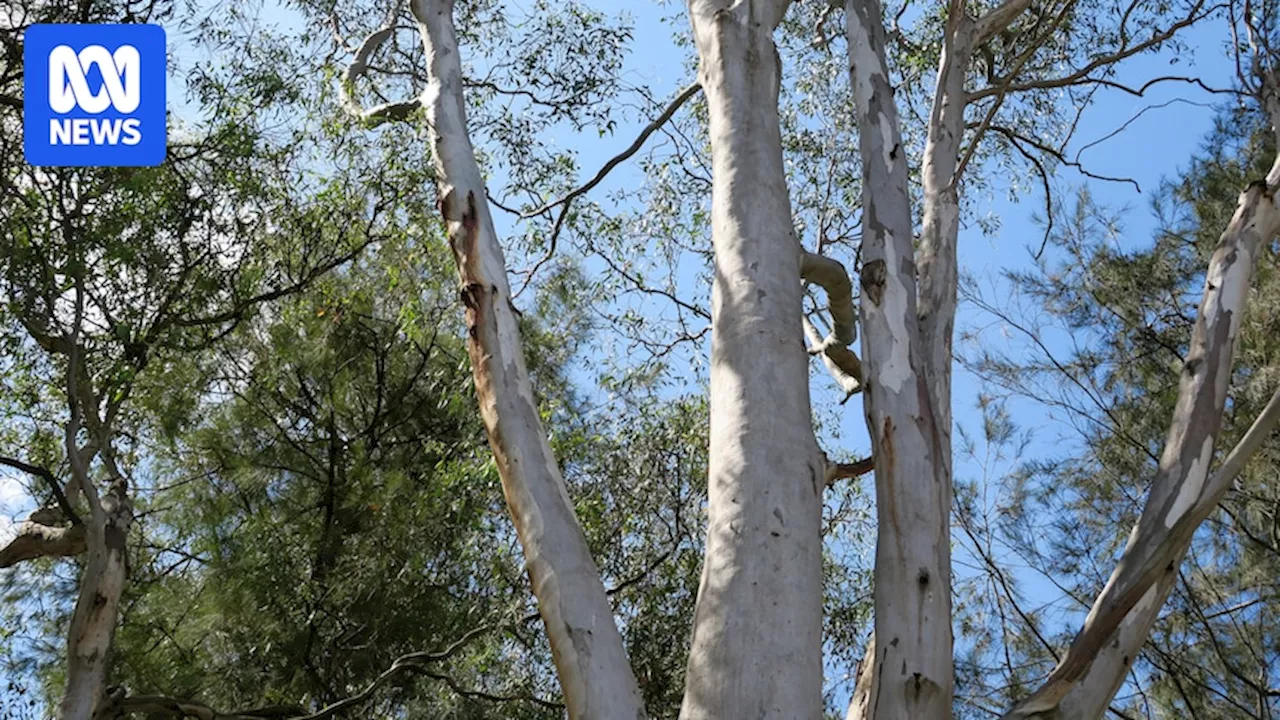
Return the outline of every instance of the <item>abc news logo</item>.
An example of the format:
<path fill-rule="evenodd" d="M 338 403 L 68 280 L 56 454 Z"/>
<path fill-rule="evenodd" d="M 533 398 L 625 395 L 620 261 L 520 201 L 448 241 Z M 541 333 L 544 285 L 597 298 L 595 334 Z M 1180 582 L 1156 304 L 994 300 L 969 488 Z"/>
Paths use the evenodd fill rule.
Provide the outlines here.
<path fill-rule="evenodd" d="M 139 53 L 135 47 L 125 44 L 112 53 L 100 45 L 88 46 L 78 53 L 68 46 L 60 45 L 49 54 L 49 104 L 54 113 L 71 113 L 78 107 L 86 113 L 101 113 L 111 107 L 122 113 L 134 113 L 140 102 Z M 136 118 L 88 118 L 50 119 L 50 144 L 99 145 L 136 145 L 141 141 L 140 120 Z M 91 92 L 85 68 L 97 68 L 102 74 L 102 88 L 96 93 Z"/>
<path fill-rule="evenodd" d="M 155 25 L 33 25 L 26 32 L 25 45 L 24 150 L 29 163 L 42 166 L 128 166 L 157 165 L 164 160 L 166 143 L 165 92 L 165 38 L 163 29 Z"/>

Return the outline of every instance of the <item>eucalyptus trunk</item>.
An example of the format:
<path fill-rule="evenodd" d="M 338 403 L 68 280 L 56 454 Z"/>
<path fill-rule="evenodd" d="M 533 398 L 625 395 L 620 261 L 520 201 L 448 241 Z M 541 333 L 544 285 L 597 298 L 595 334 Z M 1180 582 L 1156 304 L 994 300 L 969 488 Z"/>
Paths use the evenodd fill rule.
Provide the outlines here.
<path fill-rule="evenodd" d="M 1100 718 L 1121 686 L 1177 578 L 1178 571 L 1196 529 L 1207 518 L 1280 415 L 1280 401 L 1274 400 L 1215 474 L 1210 472 L 1229 388 L 1237 339 L 1259 251 L 1280 234 L 1280 211 L 1273 197 L 1280 186 L 1280 156 L 1265 179 L 1255 183 L 1241 193 L 1237 209 L 1211 257 L 1206 273 L 1205 289 L 1181 373 L 1179 389 L 1166 444 L 1141 515 L 1118 564 L 1064 657 L 1039 689 L 1005 716 L 1011 720 L 1052 712 L 1064 720 Z"/>
<path fill-rule="evenodd" d="M 710 390 L 709 526 L 681 717 L 729 719 L 818 718 L 822 713 L 822 548 L 820 527 L 825 465 L 813 433 L 808 387 L 808 360 L 801 327 L 801 248 L 793 228 L 782 153 L 778 111 L 780 63 L 772 35 L 790 3 L 778 0 L 728 1 L 692 0 L 689 8 L 708 108 L 712 167 L 712 241 L 714 256 Z"/>
<path fill-rule="evenodd" d="M 949 508 L 951 493 L 949 416 L 950 330 L 954 320 L 955 251 L 941 239 L 931 265 L 937 276 L 921 282 L 934 291 L 927 298 L 917 298 L 917 276 L 906 158 L 887 60 L 882 10 L 877 0 L 852 0 L 845 6 L 862 167 L 863 205 L 861 316 L 863 328 L 864 410 L 874 457 L 878 531 L 875 561 L 874 638 L 861 669 L 849 713 L 850 720 L 862 718 L 939 719 L 949 717 L 953 684 L 950 584 Z M 931 336 L 923 337 L 917 303 L 932 308 Z M 947 347 L 947 363 L 931 363 L 934 348 Z"/>
<path fill-rule="evenodd" d="M 614 718 L 632 720 L 646 715 L 597 567 L 589 551 L 539 416 L 522 350 L 521 336 L 508 282 L 504 258 L 490 215 L 486 190 L 467 130 L 461 64 L 452 16 L 453 0 L 415 0 L 411 6 L 426 53 L 429 80 L 422 101 L 430 128 L 440 205 L 457 267 L 468 328 L 468 344 L 478 401 L 508 505 L 524 552 L 534 594 L 545 626 L 570 719 Z"/>
<path fill-rule="evenodd" d="M 126 494 L 123 479 L 99 501 L 95 497 L 91 502 L 92 510 L 85 519 L 85 560 L 80 579 L 78 596 L 67 635 L 67 671 L 66 682 L 58 710 L 58 720 L 94 720 L 106 699 L 107 676 L 121 598 L 126 583 L 127 567 L 126 539 L 133 518 L 131 503 Z"/>

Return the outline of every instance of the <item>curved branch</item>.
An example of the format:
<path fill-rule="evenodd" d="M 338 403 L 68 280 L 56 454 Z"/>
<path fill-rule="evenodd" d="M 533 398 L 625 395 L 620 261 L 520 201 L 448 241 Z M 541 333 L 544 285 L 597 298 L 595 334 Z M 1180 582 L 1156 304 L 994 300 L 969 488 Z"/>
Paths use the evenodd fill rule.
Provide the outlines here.
<path fill-rule="evenodd" d="M 354 52 L 354 57 L 343 73 L 339 87 L 340 104 L 346 112 L 364 124 L 371 127 L 387 122 L 407 119 L 423 107 L 420 99 L 385 103 L 365 109 L 354 96 L 355 82 L 368 73 L 370 57 L 394 34 L 397 28 L 396 19 L 399 7 L 397 3 L 396 8 L 390 15 L 386 23 L 368 35 Z"/>
<path fill-rule="evenodd" d="M 851 345 L 857 338 L 856 312 L 853 305 L 852 282 L 845 267 L 835 259 L 805 251 L 802 255 L 800 265 L 800 272 L 802 280 L 819 285 L 826 291 L 833 323 L 831 339 L 827 342 L 833 341 L 843 346 Z"/>
<path fill-rule="evenodd" d="M 800 271 L 802 280 L 819 285 L 826 291 L 832 322 L 832 332 L 825 339 L 807 317 L 801 317 L 810 355 L 820 355 L 829 373 L 845 393 L 844 402 L 862 390 L 862 364 L 855 352 L 848 347 L 857 339 L 856 311 L 854 307 L 851 280 L 844 266 L 832 258 L 804 251 L 801 258 Z"/>

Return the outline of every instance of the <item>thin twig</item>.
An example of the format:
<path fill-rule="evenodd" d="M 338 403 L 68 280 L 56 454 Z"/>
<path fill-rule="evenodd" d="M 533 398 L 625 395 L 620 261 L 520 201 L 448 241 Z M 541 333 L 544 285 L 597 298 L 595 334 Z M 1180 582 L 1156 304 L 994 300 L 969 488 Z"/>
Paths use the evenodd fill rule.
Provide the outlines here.
<path fill-rule="evenodd" d="M 522 219 L 529 219 L 546 213 L 557 207 L 561 208 L 556 218 L 549 238 L 547 251 L 529 270 L 521 287 L 513 296 L 518 298 L 532 282 L 536 274 L 555 254 L 559 236 L 574 199 L 588 192 L 601 183 L 615 167 L 635 154 L 643 145 L 647 138 L 670 120 L 681 106 L 701 90 L 701 84 L 694 83 L 683 90 L 671 101 L 660 115 L 643 128 L 632 143 L 623 151 L 609 159 L 588 182 L 571 191 L 559 199 L 546 204 L 534 210 L 522 213 Z"/>

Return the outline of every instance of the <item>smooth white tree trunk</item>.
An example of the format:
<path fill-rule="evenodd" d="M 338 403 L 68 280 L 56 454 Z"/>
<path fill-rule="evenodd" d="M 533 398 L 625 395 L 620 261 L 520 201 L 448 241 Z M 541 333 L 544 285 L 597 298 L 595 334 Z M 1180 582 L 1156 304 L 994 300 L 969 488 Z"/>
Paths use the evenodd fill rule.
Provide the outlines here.
<path fill-rule="evenodd" d="M 689 9 L 700 62 L 700 78 L 707 99 L 713 175 L 712 239 L 714 258 L 710 392 L 709 526 L 681 716 L 687 719 L 810 719 L 822 716 L 822 595 L 820 519 L 826 468 L 813 433 L 808 388 L 808 361 L 801 329 L 800 245 L 794 232 L 784 170 L 777 107 L 781 69 L 772 34 L 789 3 L 781 0 L 690 0 Z"/>
<path fill-rule="evenodd" d="M 469 348 L 479 404 L 507 500 L 526 559 L 531 582 L 546 629 L 570 718 L 586 720 L 613 718 L 631 720 L 644 717 L 642 701 L 596 565 L 591 556 L 539 417 L 525 363 L 503 255 L 493 227 L 485 187 L 467 131 L 460 58 L 452 17 L 453 0 L 414 0 L 412 8 L 427 56 L 429 83 L 422 100 L 430 129 L 440 202 L 458 269 L 469 334 Z"/>

